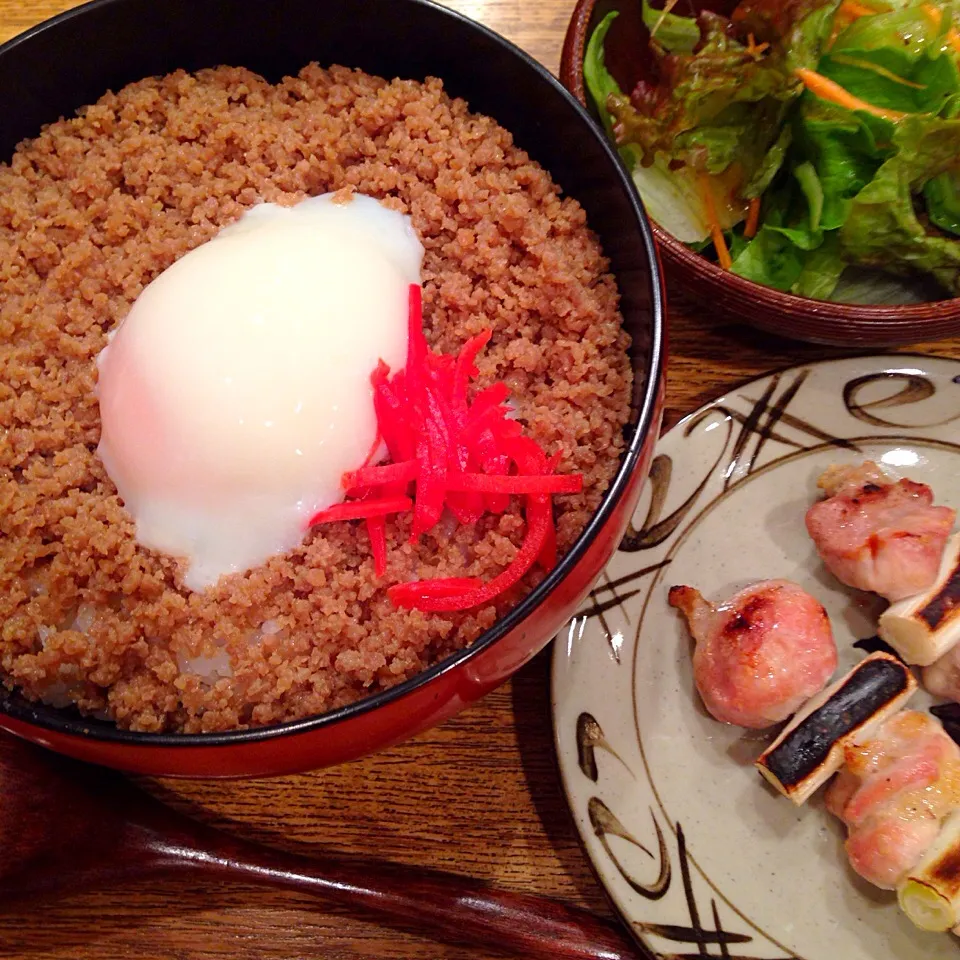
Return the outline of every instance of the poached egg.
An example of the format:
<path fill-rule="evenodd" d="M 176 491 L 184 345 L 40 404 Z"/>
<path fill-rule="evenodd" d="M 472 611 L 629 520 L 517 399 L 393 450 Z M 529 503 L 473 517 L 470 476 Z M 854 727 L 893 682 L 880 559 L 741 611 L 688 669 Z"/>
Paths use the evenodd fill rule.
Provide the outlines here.
<path fill-rule="evenodd" d="M 396 371 L 406 363 L 409 284 L 419 284 L 423 249 L 408 218 L 361 194 L 344 201 L 328 193 L 287 208 L 264 202 L 174 263 L 145 288 L 98 358 L 102 432 L 98 453 L 136 525 L 136 537 L 142 545 L 183 559 L 185 586 L 200 591 L 225 574 L 247 570 L 300 544 L 311 515 L 342 500 L 341 475 L 362 465 L 376 442 L 377 427 L 370 376 L 381 359 Z"/>

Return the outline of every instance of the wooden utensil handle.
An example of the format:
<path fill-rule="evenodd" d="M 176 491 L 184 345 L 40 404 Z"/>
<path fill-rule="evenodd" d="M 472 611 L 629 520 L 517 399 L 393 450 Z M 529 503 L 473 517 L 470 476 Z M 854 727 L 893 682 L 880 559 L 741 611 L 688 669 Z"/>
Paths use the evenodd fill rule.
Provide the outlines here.
<path fill-rule="evenodd" d="M 633 945 L 621 929 L 588 912 L 535 896 L 491 890 L 478 881 L 436 871 L 382 862 L 310 857 L 280 851 L 240 839 L 179 814 L 140 791 L 119 775 L 59 758 L 0 735 L 0 908 L 19 898 L 46 897 L 69 890 L 146 880 L 160 873 L 178 875 L 190 871 L 202 879 L 241 880 L 297 890 L 405 922 L 453 940 L 468 941 L 537 960 L 631 960 L 650 955 Z"/>
<path fill-rule="evenodd" d="M 635 960 L 646 955 L 618 927 L 586 911 L 541 897 L 493 890 L 479 882 L 449 874 L 385 863 L 347 863 L 332 859 L 316 859 L 275 851 L 214 833 L 216 844 L 200 863 L 196 849 L 192 852 L 191 863 L 207 874 L 298 890 L 351 906 L 361 906 L 379 914 L 426 927 L 447 939 L 470 942 L 527 957 L 554 960 Z"/>

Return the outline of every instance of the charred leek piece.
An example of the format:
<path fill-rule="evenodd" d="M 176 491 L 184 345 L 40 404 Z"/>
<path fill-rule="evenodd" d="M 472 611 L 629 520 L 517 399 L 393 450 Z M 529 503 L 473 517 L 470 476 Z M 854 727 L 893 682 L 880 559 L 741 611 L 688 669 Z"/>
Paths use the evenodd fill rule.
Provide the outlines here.
<path fill-rule="evenodd" d="M 898 886 L 898 900 L 903 911 L 916 926 L 929 931 L 947 931 L 960 924 L 960 812 L 954 812 L 942 825 L 937 839 L 918 864 Z"/>
<path fill-rule="evenodd" d="M 798 712 L 776 740 L 755 763 L 762 775 L 778 790 L 798 805 L 802 804 L 843 765 L 844 746 L 870 735 L 877 726 L 903 706 L 917 688 L 917 682 L 910 669 L 897 658 L 879 651 L 862 660 L 848 674 L 812 699 Z"/>
<path fill-rule="evenodd" d="M 924 666 L 932 664 L 951 649 L 960 639 L 960 534 L 956 534 L 948 541 L 934 585 L 926 592 L 894 603 L 880 616 L 878 634 L 909 663 Z"/>

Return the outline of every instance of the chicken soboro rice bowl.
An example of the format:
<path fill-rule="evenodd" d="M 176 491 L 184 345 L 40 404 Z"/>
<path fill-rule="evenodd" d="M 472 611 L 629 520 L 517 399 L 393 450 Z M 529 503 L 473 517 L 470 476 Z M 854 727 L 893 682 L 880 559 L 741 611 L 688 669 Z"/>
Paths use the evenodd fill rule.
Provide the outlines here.
<path fill-rule="evenodd" d="M 0 672 L 6 685 L 56 706 L 73 706 L 133 730 L 199 732 L 269 724 L 319 714 L 401 682 L 474 640 L 544 577 L 546 544 L 522 578 L 498 593 L 483 589 L 515 565 L 529 539 L 534 501 L 551 503 L 557 551 L 566 551 L 600 503 L 623 450 L 632 381 L 616 286 L 583 213 L 495 122 L 445 94 L 441 82 L 387 81 L 345 68 L 312 66 L 274 86 L 244 69 L 224 68 L 143 80 L 48 128 L 0 168 L 0 616 Z M 373 521 L 333 519 L 310 527 L 291 549 L 195 590 L 186 585 L 184 558 L 139 543 L 138 526 L 102 459 L 98 358 L 145 288 L 173 264 L 260 204 L 292 205 L 324 193 L 346 203 L 358 193 L 407 216 L 422 247 L 422 324 L 436 376 L 454 377 L 454 360 L 481 334 L 468 391 L 475 410 L 493 387 L 507 427 L 537 444 L 555 475 L 580 474 L 582 491 L 553 496 L 500 496 L 500 506 L 464 519 L 450 493 L 436 522 L 411 539 L 417 506 L 385 518 L 385 561 L 377 557 Z M 482 601 L 454 610 L 425 610 L 397 600 L 399 588 L 447 577 Z M 494 494 L 457 493 L 489 507 Z M 384 485 L 389 493 L 414 496 L 403 482 Z"/>

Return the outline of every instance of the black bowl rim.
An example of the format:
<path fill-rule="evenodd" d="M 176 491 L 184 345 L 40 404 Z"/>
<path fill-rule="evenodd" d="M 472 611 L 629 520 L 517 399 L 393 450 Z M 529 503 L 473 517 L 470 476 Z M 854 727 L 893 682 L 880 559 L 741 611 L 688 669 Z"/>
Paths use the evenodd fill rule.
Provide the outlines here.
<path fill-rule="evenodd" d="M 127 730 L 81 717 L 50 717 L 37 712 L 38 707 L 24 700 L 10 701 L 0 695 L 0 713 L 34 727 L 87 740 L 122 744 L 140 749 L 221 747 L 266 741 L 281 737 L 309 733 L 367 713 L 398 700 L 481 654 L 512 630 L 549 597 L 581 559 L 610 518 L 628 486 L 654 425 L 665 361 L 665 298 L 663 277 L 650 223 L 621 159 L 585 109 L 557 78 L 524 50 L 481 23 L 430 0 L 405 0 L 457 21 L 509 51 L 543 79 L 576 111 L 583 123 L 585 133 L 593 136 L 611 161 L 611 174 L 620 180 L 642 234 L 651 287 L 651 317 L 650 360 L 640 408 L 632 436 L 619 469 L 598 508 L 569 551 L 540 585 L 474 642 L 398 685 L 321 714 L 269 726 L 212 733 L 152 733 Z M 0 45 L 0 56 L 43 32 L 92 10 L 126 2 L 122 0 L 93 0 L 44 21 Z"/>

